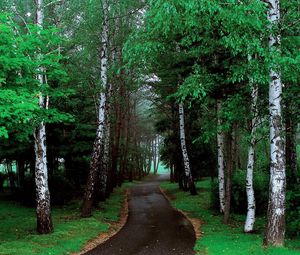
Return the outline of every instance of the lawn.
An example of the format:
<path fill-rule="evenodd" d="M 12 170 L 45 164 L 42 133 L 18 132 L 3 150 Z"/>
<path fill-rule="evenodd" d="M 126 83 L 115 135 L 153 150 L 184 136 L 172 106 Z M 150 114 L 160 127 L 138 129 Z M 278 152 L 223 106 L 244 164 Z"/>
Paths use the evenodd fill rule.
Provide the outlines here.
<path fill-rule="evenodd" d="M 70 254 L 78 251 L 85 245 L 87 241 L 96 237 L 102 232 L 107 231 L 111 222 L 118 221 L 124 197 L 125 191 L 129 184 L 126 184 L 116 190 L 106 202 L 102 204 L 100 210 L 94 210 L 92 218 L 80 219 L 79 214 L 80 201 L 74 202 L 67 206 L 53 209 L 52 212 L 55 232 L 49 235 L 37 235 L 35 231 L 35 209 L 20 206 L 17 202 L 0 201 L 0 255 L 30 255 L 34 254 L 45 255 L 55 255 Z"/>
<path fill-rule="evenodd" d="M 287 239 L 285 248 L 271 248 L 267 249 L 262 246 L 264 224 L 265 220 L 260 217 L 257 221 L 256 234 L 243 234 L 243 227 L 245 216 L 239 215 L 232 215 L 231 225 L 227 226 L 222 223 L 222 216 L 210 209 L 210 180 L 206 179 L 197 183 L 199 194 L 198 196 L 191 196 L 188 192 L 185 193 L 178 190 L 178 185 L 165 182 L 160 185 L 172 198 L 171 202 L 173 206 L 188 213 L 191 217 L 200 219 L 203 223 L 201 229 L 203 236 L 197 240 L 194 248 L 198 254 L 218 255 L 222 254 L 231 255 L 251 255 L 249 254 L 258 255 L 262 254 L 273 255 L 300 255 L 300 240 L 298 239 L 293 240 Z"/>

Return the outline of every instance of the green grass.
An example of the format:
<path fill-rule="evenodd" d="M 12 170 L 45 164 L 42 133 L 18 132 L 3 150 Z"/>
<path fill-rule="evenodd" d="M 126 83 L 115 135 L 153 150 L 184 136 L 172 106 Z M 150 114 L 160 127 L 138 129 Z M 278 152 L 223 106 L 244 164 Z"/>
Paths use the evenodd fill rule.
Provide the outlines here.
<path fill-rule="evenodd" d="M 229 226 L 222 223 L 222 217 L 217 213 L 210 210 L 210 180 L 205 180 L 197 183 L 197 187 L 200 188 L 198 196 L 192 196 L 187 193 L 182 192 L 178 190 L 177 184 L 172 184 L 165 182 L 160 185 L 166 192 L 177 199 L 171 201 L 174 207 L 189 213 L 190 217 L 198 218 L 203 221 L 201 228 L 203 235 L 200 239 L 197 240 L 194 248 L 198 254 L 218 255 L 222 254 L 231 255 L 251 255 L 249 254 L 258 255 L 262 254 L 273 255 L 300 255 L 300 239 L 290 240 L 286 240 L 286 248 L 270 248 L 266 249 L 262 245 L 264 225 L 264 219 L 258 219 L 256 225 L 257 233 L 253 234 L 243 234 L 243 228 L 245 216 L 239 215 L 233 215 Z"/>
<path fill-rule="evenodd" d="M 100 210 L 94 210 L 92 218 L 81 219 L 79 216 L 79 202 L 75 202 L 65 207 L 55 208 L 52 211 L 54 226 L 54 232 L 49 235 L 37 235 L 35 231 L 36 222 L 34 209 L 23 207 L 16 203 L 4 201 L 0 201 L 0 255 L 30 255 L 34 254 L 45 255 L 56 255 L 69 254 L 80 250 L 87 241 L 108 230 L 110 222 L 118 221 L 120 212 L 122 205 L 124 191 L 131 184 L 126 184 L 116 190 L 106 202 L 102 204 Z"/>

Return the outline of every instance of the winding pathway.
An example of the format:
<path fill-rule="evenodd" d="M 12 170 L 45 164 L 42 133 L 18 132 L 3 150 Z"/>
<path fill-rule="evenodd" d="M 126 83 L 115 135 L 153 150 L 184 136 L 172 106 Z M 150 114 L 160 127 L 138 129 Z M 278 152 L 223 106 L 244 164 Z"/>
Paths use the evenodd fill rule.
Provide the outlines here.
<path fill-rule="evenodd" d="M 129 216 L 127 222 L 120 232 L 104 243 L 84 254 L 86 255 L 172 255 L 194 255 L 193 248 L 195 241 L 195 234 L 192 226 L 188 220 L 179 212 L 173 209 L 159 189 L 159 181 L 166 177 L 158 176 L 160 177 L 151 177 L 142 182 L 131 189 L 129 197 Z"/>

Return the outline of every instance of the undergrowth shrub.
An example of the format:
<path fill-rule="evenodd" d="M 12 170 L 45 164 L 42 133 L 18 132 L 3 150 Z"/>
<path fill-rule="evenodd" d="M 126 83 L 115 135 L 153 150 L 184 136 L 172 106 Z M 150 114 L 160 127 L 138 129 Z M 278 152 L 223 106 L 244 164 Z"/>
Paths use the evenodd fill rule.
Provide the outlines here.
<path fill-rule="evenodd" d="M 286 216 L 287 234 L 292 237 L 299 237 L 300 235 L 300 183 L 293 185 L 290 190 L 287 191 L 286 202 L 286 207 L 287 205 L 286 212 Z"/>
<path fill-rule="evenodd" d="M 6 178 L 6 175 L 0 172 L 0 192 L 3 192 L 4 190 L 4 182 Z"/>
<path fill-rule="evenodd" d="M 52 176 L 49 179 L 49 186 L 51 202 L 52 205 L 63 205 L 70 201 L 73 197 L 74 191 L 74 185 L 66 178 L 62 175 L 57 174 Z M 33 176 L 27 176 L 24 181 L 24 186 L 23 188 L 18 195 L 19 200 L 20 199 L 21 203 L 27 206 L 35 206 L 35 200 L 36 196 L 35 189 L 35 181 Z"/>
<path fill-rule="evenodd" d="M 290 237 L 300 237 L 300 183 L 289 186 L 288 187 L 286 198 L 286 217 L 287 235 Z M 246 172 L 241 170 L 237 170 L 234 174 L 233 178 L 231 204 L 231 209 L 233 213 L 241 214 L 246 215 L 247 209 L 247 200 L 245 182 L 246 176 Z M 256 204 L 256 214 L 259 216 L 265 216 L 267 212 L 268 201 L 269 179 L 269 175 L 265 172 L 256 173 L 254 175 L 254 185 Z M 219 209 L 219 203 L 218 182 L 214 181 L 211 186 L 211 205 L 212 209 L 218 211 Z"/>
<path fill-rule="evenodd" d="M 239 214 L 246 214 L 247 210 L 247 206 L 246 183 L 246 171 L 242 170 L 237 170 L 234 174 L 232 182 L 232 187 L 231 208 L 232 212 Z M 263 172 L 256 173 L 254 175 L 254 188 L 256 203 L 256 211 L 257 215 L 261 215 L 265 214 L 267 209 L 268 195 L 269 175 Z M 219 210 L 219 202 L 218 183 L 214 182 L 212 185 L 211 200 L 211 207 L 215 210 Z"/>

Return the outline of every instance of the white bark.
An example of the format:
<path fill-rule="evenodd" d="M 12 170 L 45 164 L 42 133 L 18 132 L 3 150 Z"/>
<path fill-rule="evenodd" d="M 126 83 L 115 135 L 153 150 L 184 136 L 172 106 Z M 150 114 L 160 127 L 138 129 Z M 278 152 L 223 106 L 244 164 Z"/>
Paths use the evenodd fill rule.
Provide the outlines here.
<path fill-rule="evenodd" d="M 35 141 L 35 155 L 36 159 L 35 164 L 35 180 L 37 192 L 37 199 L 38 201 L 42 201 L 50 198 L 50 195 L 48 185 L 48 174 L 47 163 L 46 142 L 46 133 L 45 124 L 42 122 L 38 128 L 37 127 L 36 131 L 34 135 Z M 40 210 L 39 205 L 41 204 L 38 202 L 38 206 L 37 210 Z"/>
<path fill-rule="evenodd" d="M 103 0 L 103 11 L 104 15 L 103 20 L 103 29 L 101 35 L 101 45 L 102 43 L 100 59 L 101 63 L 101 68 L 100 75 L 103 89 L 102 90 L 100 94 L 99 102 L 98 119 L 98 126 L 97 135 L 100 140 L 104 139 L 103 138 L 104 132 L 104 127 L 106 115 L 106 90 L 108 82 L 108 13 L 107 15 L 108 7 L 106 1 L 107 0 Z"/>
<path fill-rule="evenodd" d="M 285 230 L 285 200 L 286 184 L 285 161 L 285 140 L 282 133 L 283 129 L 282 118 L 282 108 L 281 104 L 282 94 L 282 82 L 280 73 L 272 67 L 270 71 L 269 98 L 270 120 L 270 154 L 271 158 L 270 167 L 270 182 L 268 210 L 268 221 L 266 235 L 266 244 L 271 245 L 282 246 L 284 242 Z M 269 7 L 268 14 L 268 19 L 272 25 L 276 25 L 279 22 L 280 16 L 279 0 L 268 0 Z M 278 45 L 280 45 L 280 36 L 271 34 L 269 38 L 269 45 L 271 53 L 273 52 L 278 53 L 279 50 Z"/>
<path fill-rule="evenodd" d="M 217 132 L 217 136 L 218 164 L 218 173 L 219 193 L 220 212 L 224 214 L 225 202 L 225 182 L 224 173 L 225 165 L 225 161 L 224 150 L 225 152 L 224 143 L 224 132 L 220 131 Z M 218 100 L 217 103 L 217 112 L 218 114 L 221 110 L 222 104 L 220 100 Z M 220 127 L 222 123 L 220 117 L 218 117 L 218 127 Z"/>
<path fill-rule="evenodd" d="M 38 198 L 42 200 L 46 198 L 46 193 L 48 189 L 48 180 L 47 182 L 48 175 L 46 149 L 46 135 L 45 124 L 42 122 L 35 132 L 35 150 L 36 160 L 35 164 L 36 174 L 36 186 L 38 190 L 37 194 Z M 43 21 L 44 17 L 42 8 L 43 0 L 37 0 L 36 21 L 37 25 L 41 28 L 43 27 Z M 44 80 L 42 72 L 43 72 L 43 67 L 39 67 L 38 72 L 37 79 L 41 87 L 44 82 Z M 39 97 L 39 104 L 40 108 L 45 108 L 44 97 L 40 92 Z M 39 178 L 39 174 L 43 176 L 43 178 Z M 41 59 L 40 53 L 37 58 Z"/>
<path fill-rule="evenodd" d="M 186 147 L 185 128 L 184 114 L 184 110 L 183 103 L 179 103 L 179 113 L 180 131 L 180 135 L 181 147 L 183 158 L 184 168 L 186 177 L 191 181 L 192 180 L 192 176 L 190 166 L 189 159 Z"/>
<path fill-rule="evenodd" d="M 102 170 L 102 174 L 100 174 L 101 187 L 100 188 L 102 193 L 105 194 L 107 188 L 108 180 L 108 172 L 110 168 L 110 131 L 111 125 L 109 117 L 110 111 L 110 104 L 109 100 L 111 93 L 111 85 L 109 85 L 109 87 L 107 91 L 106 110 L 105 115 L 106 115 L 105 124 L 103 146 L 103 155 L 102 164 L 103 168 Z"/>
<path fill-rule="evenodd" d="M 46 130 L 45 125 L 42 121 L 37 129 L 35 130 L 34 135 L 35 161 L 35 176 L 37 207 L 37 217 L 38 231 L 41 233 L 48 233 L 52 231 L 51 213 L 50 202 L 50 194 L 48 184 L 47 152 L 46 143 Z M 36 12 L 36 21 L 37 25 L 41 28 L 43 27 L 43 21 L 44 17 L 43 10 L 43 0 L 36 0 L 37 7 Z M 37 80 L 39 81 L 40 86 L 42 86 L 44 82 L 44 76 L 43 72 L 44 70 L 41 65 L 38 70 Z M 45 101 L 44 97 L 40 92 L 39 99 L 39 104 L 40 108 L 45 108 Z M 41 59 L 41 55 L 39 52 L 38 59 Z"/>
<path fill-rule="evenodd" d="M 105 140 L 104 142 L 106 119 L 106 102 L 107 104 L 106 90 L 108 82 L 108 20 L 108 16 L 107 12 L 108 10 L 106 0 L 103 0 L 103 20 L 101 38 L 101 44 L 100 65 L 101 69 L 100 72 L 100 77 L 102 85 L 102 89 L 99 95 L 98 116 L 98 122 L 96 136 L 95 141 L 93 147 L 92 159 L 91 159 L 89 175 L 88 177 L 82 212 L 83 217 L 90 216 L 92 204 L 92 198 L 95 191 L 95 187 L 97 180 L 101 181 L 100 185 L 104 184 L 102 182 L 106 182 L 106 170 L 104 166 L 104 149 Z M 103 186 L 98 189 L 102 190 Z"/>
<path fill-rule="evenodd" d="M 247 173 L 246 180 L 247 206 L 247 215 L 245 223 L 244 230 L 247 233 L 252 232 L 254 227 L 255 219 L 255 208 L 256 208 L 254 191 L 253 182 L 253 175 L 255 160 L 256 133 L 256 130 L 258 122 L 257 109 L 258 91 L 258 87 L 251 82 L 251 101 L 252 99 L 251 107 L 251 111 L 253 115 L 253 117 L 251 123 L 251 139 L 248 151 Z"/>
<path fill-rule="evenodd" d="M 109 107 L 107 97 L 110 93 L 110 88 L 108 88 L 108 32 L 109 34 L 108 27 L 108 6 L 106 0 L 103 0 L 103 29 L 101 35 L 101 40 L 102 46 L 100 59 L 101 57 L 101 80 L 103 88 L 100 94 L 99 105 L 99 111 L 98 138 L 100 142 L 101 146 L 103 150 L 102 161 L 102 166 L 100 167 L 100 171 L 99 176 L 100 174 L 101 185 L 100 189 L 104 191 L 106 190 L 107 178 L 107 173 L 109 161 L 109 151 L 110 129 L 110 124 L 107 114 L 108 116 Z"/>
<path fill-rule="evenodd" d="M 99 95 L 98 116 L 98 123 L 95 143 L 93 157 L 92 161 L 95 160 L 94 164 L 97 165 L 104 153 L 104 140 L 107 108 L 106 109 L 107 100 L 106 91 L 108 83 L 108 27 L 107 4 L 105 0 L 103 2 L 103 15 L 104 13 L 103 22 L 103 26 L 101 36 L 101 44 L 102 44 L 100 56 L 100 77 L 102 85 L 102 89 Z"/>

